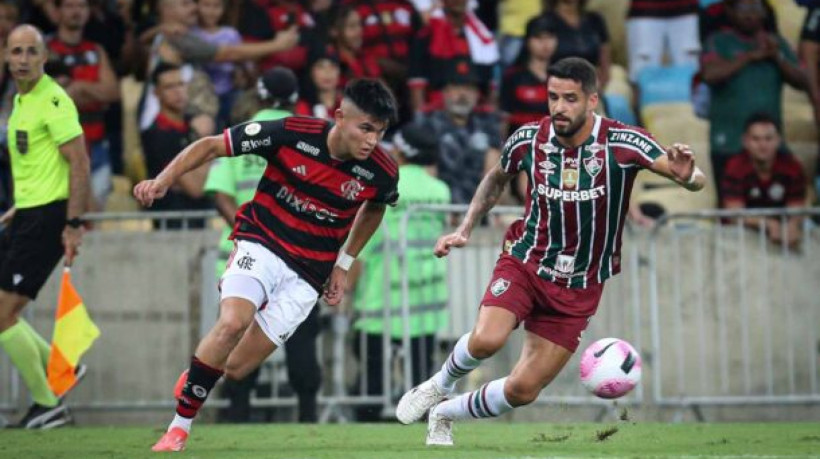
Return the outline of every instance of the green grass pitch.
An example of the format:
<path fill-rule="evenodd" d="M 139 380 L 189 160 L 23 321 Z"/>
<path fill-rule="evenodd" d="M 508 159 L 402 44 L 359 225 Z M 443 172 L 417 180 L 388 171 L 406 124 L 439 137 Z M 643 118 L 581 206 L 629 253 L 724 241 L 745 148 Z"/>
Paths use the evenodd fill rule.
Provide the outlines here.
<path fill-rule="evenodd" d="M 231 426 L 200 425 L 195 427 L 182 458 L 287 458 L 291 459 L 332 458 L 414 459 L 419 458 L 523 458 L 618 457 L 626 458 L 681 457 L 793 458 L 820 457 L 820 423 L 656 424 L 652 423 L 553 424 L 535 423 L 472 422 L 456 424 L 455 447 L 449 448 L 429 448 L 424 445 L 426 425 L 364 424 L 307 426 L 294 424 L 278 424 Z M 161 433 L 157 428 L 91 428 L 83 427 L 41 431 L 0 430 L 0 458 L 16 459 L 29 458 L 80 458 L 84 459 L 157 457 L 149 448 Z"/>

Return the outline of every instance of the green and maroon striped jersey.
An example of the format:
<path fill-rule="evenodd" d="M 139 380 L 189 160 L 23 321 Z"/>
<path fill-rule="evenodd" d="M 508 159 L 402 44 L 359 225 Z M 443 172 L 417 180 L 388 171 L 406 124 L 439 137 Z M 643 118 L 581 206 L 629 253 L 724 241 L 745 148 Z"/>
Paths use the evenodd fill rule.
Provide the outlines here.
<path fill-rule="evenodd" d="M 645 130 L 595 115 L 593 131 L 587 141 L 577 148 L 567 149 L 559 143 L 549 117 L 523 126 L 510 136 L 502 150 L 501 165 L 505 172 L 513 175 L 523 170 L 528 176 L 528 190 L 524 216 L 511 225 L 505 237 L 504 250 L 522 261 L 544 278 L 566 287 L 581 288 L 601 282 L 620 271 L 621 237 L 633 182 L 639 170 L 652 164 L 664 151 L 660 144 Z"/>

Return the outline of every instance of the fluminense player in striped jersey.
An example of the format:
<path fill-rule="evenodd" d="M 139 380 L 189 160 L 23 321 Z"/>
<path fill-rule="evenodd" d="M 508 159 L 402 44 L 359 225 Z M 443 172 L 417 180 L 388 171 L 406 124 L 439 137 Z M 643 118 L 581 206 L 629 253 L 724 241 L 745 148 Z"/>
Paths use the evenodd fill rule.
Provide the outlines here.
<path fill-rule="evenodd" d="M 453 420 L 494 417 L 534 401 L 542 389 L 560 372 L 578 346 L 580 336 L 597 309 L 605 281 L 620 271 L 621 236 L 636 173 L 645 168 L 668 178 L 690 191 L 702 190 L 707 177 L 694 165 L 694 155 L 688 145 L 678 144 L 663 148 L 647 131 L 593 114 L 599 100 L 595 68 L 582 58 L 566 58 L 549 68 L 548 88 L 550 116 L 520 128 L 509 137 L 503 149 L 501 161 L 482 179 L 463 222 L 455 232 L 442 236 L 435 246 L 435 256 L 442 257 L 467 243 L 474 225 L 493 207 L 507 184 L 521 171 L 528 176 L 528 193 L 524 216 L 510 226 L 489 285 L 483 297 L 474 330 L 460 338 L 439 372 L 427 381 L 407 392 L 398 403 L 397 417 L 405 425 L 420 419 L 429 410 L 427 445 L 452 445 Z M 454 384 L 502 348 L 511 332 L 522 322 L 527 333 L 521 356 L 509 376 L 489 382 L 476 391 L 455 396 Z"/>

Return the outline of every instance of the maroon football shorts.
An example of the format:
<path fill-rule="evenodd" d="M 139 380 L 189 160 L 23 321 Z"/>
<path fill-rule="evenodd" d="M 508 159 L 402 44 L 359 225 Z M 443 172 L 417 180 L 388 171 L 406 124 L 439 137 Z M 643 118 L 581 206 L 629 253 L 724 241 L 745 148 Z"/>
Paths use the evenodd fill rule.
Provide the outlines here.
<path fill-rule="evenodd" d="M 528 268 L 518 259 L 504 252 L 498 259 L 489 285 L 483 297 L 481 305 L 499 307 L 508 310 L 516 315 L 519 323 L 523 322 L 526 330 L 563 347 L 573 352 L 577 349 L 581 336 L 598 307 L 603 289 L 603 283 L 593 284 L 585 288 L 571 288 L 563 287 L 540 277 L 533 270 Z"/>

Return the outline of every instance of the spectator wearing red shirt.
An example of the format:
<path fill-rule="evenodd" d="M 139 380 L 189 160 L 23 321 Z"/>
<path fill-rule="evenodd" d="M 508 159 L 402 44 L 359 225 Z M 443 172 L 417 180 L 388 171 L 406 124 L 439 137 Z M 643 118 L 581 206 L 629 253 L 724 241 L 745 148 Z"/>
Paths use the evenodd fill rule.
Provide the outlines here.
<path fill-rule="evenodd" d="M 314 32 L 315 22 L 311 14 L 296 0 L 245 0 L 242 10 L 239 14 L 237 28 L 243 36 L 243 40 L 250 42 L 258 42 L 272 39 L 280 32 L 298 30 L 299 38 L 297 45 L 289 49 L 271 54 L 259 62 L 259 69 L 263 72 L 277 66 L 287 67 L 297 73 L 305 69 L 310 48 L 314 46 Z"/>
<path fill-rule="evenodd" d="M 468 10 L 467 0 L 442 0 L 442 8 L 434 10 L 431 14 L 428 25 L 420 31 L 413 44 L 411 51 L 408 85 L 411 91 L 411 103 L 414 111 L 419 112 L 426 105 L 435 108 L 443 108 L 443 100 L 441 92 L 447 81 L 459 76 L 452 73 L 455 68 L 451 63 L 455 61 L 467 61 L 472 68 L 469 72 L 476 74 L 482 95 L 487 99 L 492 89 L 493 69 L 500 57 L 499 50 L 493 35 L 474 13 Z"/>
<path fill-rule="evenodd" d="M 744 151 L 730 159 L 727 164 L 721 184 L 722 206 L 727 209 L 804 207 L 806 202 L 806 187 L 805 178 L 800 164 L 791 154 L 784 152 L 778 154 L 781 138 L 777 122 L 767 114 L 755 114 L 746 123 L 742 139 Z M 768 238 L 775 243 L 784 243 L 794 248 L 800 241 L 800 217 L 791 217 L 784 228 L 780 218 L 769 218 L 762 221 L 758 218 L 745 218 L 744 224 L 755 229 L 765 228 Z"/>
<path fill-rule="evenodd" d="M 500 105 L 505 124 L 502 128 L 502 136 L 505 138 L 524 124 L 539 120 L 549 114 L 547 83 L 547 69 L 558 44 L 555 25 L 548 17 L 536 17 L 527 23 L 524 45 L 515 62 L 505 73 L 501 84 Z"/>
<path fill-rule="evenodd" d="M 343 89 L 347 82 L 353 79 L 366 77 L 379 78 L 381 73 L 376 56 L 364 52 L 364 43 L 362 21 L 356 9 L 349 7 L 340 7 L 335 13 L 330 33 L 332 43 L 329 47 L 329 52 L 335 53 L 341 67 L 341 76 L 339 82 L 339 89 Z"/>
<path fill-rule="evenodd" d="M 334 121 L 334 115 L 341 102 L 343 92 L 339 90 L 339 83 L 341 72 L 338 60 L 334 54 L 318 52 L 312 56 L 308 71 L 309 72 L 307 84 L 304 85 L 294 111 L 298 115 L 315 117 Z"/>
<path fill-rule="evenodd" d="M 91 170 L 91 185 L 96 207 L 102 209 L 111 190 L 111 161 L 109 144 L 106 132 L 106 112 L 109 103 L 116 102 L 120 97 L 119 85 L 111 63 L 103 47 L 98 43 L 88 40 L 84 35 L 84 27 L 88 23 L 91 11 L 88 0 L 62 0 L 57 2 L 58 17 L 57 32 L 47 40 L 50 70 L 76 104 L 90 156 Z"/>

